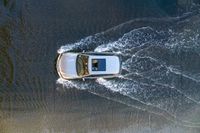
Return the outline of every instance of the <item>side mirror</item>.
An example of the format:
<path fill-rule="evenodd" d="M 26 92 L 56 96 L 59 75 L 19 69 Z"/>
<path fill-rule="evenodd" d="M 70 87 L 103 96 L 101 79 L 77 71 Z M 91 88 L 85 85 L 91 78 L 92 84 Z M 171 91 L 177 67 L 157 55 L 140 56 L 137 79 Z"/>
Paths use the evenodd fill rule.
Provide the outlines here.
<path fill-rule="evenodd" d="M 85 81 L 85 78 L 82 78 L 83 81 Z"/>

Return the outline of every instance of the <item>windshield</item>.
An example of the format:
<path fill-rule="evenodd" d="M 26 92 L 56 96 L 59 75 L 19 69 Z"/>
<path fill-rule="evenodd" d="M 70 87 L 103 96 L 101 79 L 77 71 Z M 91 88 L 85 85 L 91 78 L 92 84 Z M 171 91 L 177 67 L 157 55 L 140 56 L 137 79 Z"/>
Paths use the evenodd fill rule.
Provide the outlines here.
<path fill-rule="evenodd" d="M 78 76 L 85 76 L 89 74 L 88 69 L 88 56 L 80 54 L 79 56 L 78 54 L 76 65 L 77 72 Z"/>

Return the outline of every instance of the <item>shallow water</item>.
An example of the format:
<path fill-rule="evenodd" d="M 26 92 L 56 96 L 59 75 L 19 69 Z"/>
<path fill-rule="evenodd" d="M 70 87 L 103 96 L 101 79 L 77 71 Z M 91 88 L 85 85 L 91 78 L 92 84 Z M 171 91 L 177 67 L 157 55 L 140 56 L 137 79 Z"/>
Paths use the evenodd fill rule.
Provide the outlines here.
<path fill-rule="evenodd" d="M 200 102 L 200 57 L 200 22 L 200 17 L 198 4 L 192 4 L 188 2 L 186 5 L 172 1 L 166 2 L 153 0 L 150 2 L 146 0 L 123 1 L 119 0 L 108 1 L 104 0 L 86 1 L 79 0 L 57 1 L 52 0 L 48 1 L 35 1 L 27 0 L 22 2 L 13 0 L 8 2 L 6 1 L 1 2 L 0 12 L 0 130 L 5 133 L 12 132 L 43 132 L 47 133 L 72 132 L 120 132 L 199 132 L 200 124 L 200 110 L 199 106 Z M 58 54 L 67 51 L 104 51 L 115 52 L 121 55 L 123 63 L 123 70 L 120 78 L 110 79 L 87 80 L 84 82 L 79 80 L 65 81 L 59 78 L 56 72 L 55 63 Z"/>

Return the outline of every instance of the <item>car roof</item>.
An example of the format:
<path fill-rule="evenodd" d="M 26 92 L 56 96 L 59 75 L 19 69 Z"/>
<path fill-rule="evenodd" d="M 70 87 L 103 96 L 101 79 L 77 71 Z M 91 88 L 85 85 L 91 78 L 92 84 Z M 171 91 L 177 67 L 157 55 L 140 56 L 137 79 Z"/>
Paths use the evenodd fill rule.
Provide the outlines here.
<path fill-rule="evenodd" d="M 88 64 L 88 68 L 90 76 L 91 75 L 95 75 L 106 74 L 104 75 L 111 74 L 118 74 L 120 71 L 120 61 L 118 56 L 114 55 L 89 55 Z"/>

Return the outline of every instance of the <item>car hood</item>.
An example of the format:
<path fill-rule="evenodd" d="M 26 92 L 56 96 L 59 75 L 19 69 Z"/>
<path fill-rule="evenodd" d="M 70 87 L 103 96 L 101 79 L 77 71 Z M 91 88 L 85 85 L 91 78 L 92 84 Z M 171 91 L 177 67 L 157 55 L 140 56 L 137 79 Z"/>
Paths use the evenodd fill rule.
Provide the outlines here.
<path fill-rule="evenodd" d="M 76 69 L 76 63 L 77 55 L 79 54 L 71 53 L 65 53 L 61 55 L 60 56 L 57 64 L 58 70 L 58 72 L 61 77 L 65 79 L 74 78 L 78 77 Z"/>

